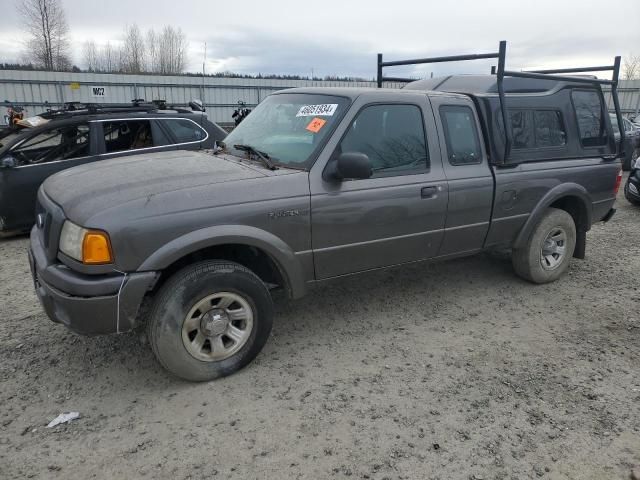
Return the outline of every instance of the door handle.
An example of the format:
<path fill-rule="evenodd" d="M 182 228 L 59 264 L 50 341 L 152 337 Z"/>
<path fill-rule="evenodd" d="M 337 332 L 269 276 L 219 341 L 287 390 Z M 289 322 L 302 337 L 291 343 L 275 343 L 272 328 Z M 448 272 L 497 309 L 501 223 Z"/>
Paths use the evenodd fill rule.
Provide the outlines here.
<path fill-rule="evenodd" d="M 426 186 L 428 187 L 423 187 L 421 190 L 421 197 L 426 199 L 430 198 L 434 198 L 437 193 L 440 189 L 439 187 L 435 186 Z"/>

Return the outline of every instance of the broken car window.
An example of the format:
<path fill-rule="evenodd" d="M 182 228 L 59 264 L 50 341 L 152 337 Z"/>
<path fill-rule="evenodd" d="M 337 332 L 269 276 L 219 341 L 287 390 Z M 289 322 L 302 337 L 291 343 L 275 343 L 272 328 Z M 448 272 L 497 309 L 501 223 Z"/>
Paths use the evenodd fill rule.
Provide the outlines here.
<path fill-rule="evenodd" d="M 43 132 L 27 140 L 12 151 L 12 155 L 17 159 L 19 165 L 36 164 L 69 159 L 76 158 L 89 155 L 89 126 L 86 124 L 80 124 L 61 127 Z"/>
<path fill-rule="evenodd" d="M 150 121 L 148 120 L 118 120 L 116 121 L 103 122 L 103 128 L 105 140 L 105 153 L 110 153 L 131 150 L 153 147 L 154 145 Z"/>

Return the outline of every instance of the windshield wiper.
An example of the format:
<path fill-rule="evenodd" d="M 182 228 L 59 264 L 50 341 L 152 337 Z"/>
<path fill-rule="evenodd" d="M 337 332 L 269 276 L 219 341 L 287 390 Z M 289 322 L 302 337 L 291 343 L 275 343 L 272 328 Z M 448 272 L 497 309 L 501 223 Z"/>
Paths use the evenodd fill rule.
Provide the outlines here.
<path fill-rule="evenodd" d="M 274 164 L 270 158 L 270 156 L 264 152 L 262 152 L 249 145 L 239 144 L 235 144 L 234 147 L 238 150 L 245 151 L 250 154 L 252 153 L 260 159 L 265 165 L 265 166 L 271 170 L 275 170 L 279 168 Z"/>

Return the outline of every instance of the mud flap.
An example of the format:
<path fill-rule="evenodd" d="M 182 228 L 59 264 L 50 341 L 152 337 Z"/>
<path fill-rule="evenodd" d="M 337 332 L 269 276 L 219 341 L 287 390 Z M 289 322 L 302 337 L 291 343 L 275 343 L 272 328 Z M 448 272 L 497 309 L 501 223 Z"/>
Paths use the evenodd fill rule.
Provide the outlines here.
<path fill-rule="evenodd" d="M 578 230 L 576 233 L 576 242 L 573 257 L 580 259 L 584 259 L 586 255 L 586 231 Z"/>

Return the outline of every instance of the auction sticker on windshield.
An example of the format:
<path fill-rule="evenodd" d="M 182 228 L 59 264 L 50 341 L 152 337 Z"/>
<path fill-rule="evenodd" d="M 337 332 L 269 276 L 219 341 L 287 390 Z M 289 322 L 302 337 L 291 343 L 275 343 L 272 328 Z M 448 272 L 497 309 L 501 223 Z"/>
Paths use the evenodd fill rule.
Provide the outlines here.
<path fill-rule="evenodd" d="M 338 104 L 318 104 L 316 105 L 305 105 L 301 107 L 295 117 L 314 116 L 333 116 L 337 109 Z"/>
<path fill-rule="evenodd" d="M 326 120 L 319 118 L 313 118 L 309 124 L 307 125 L 306 130 L 307 130 L 313 133 L 318 133 L 321 129 L 327 122 Z"/>

